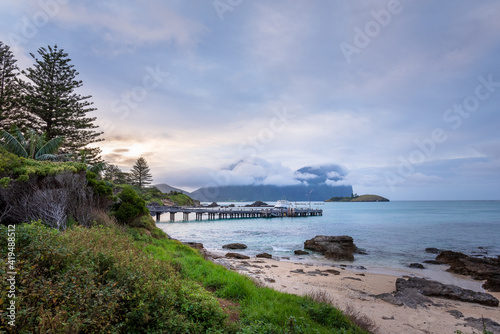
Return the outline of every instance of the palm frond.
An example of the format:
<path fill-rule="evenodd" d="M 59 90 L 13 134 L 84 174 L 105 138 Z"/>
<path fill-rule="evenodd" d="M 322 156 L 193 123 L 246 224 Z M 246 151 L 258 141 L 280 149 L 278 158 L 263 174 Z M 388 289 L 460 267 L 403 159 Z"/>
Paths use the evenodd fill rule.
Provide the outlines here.
<path fill-rule="evenodd" d="M 52 139 L 43 145 L 37 152 L 35 156 L 36 161 L 37 160 L 42 160 L 41 157 L 47 155 L 54 155 L 57 151 L 64 141 L 64 137 L 57 137 Z"/>
<path fill-rule="evenodd" d="M 18 140 L 18 139 L 8 132 L 3 130 L 1 133 L 1 137 L 4 141 L 3 145 L 2 146 L 8 151 L 21 157 L 27 158 L 28 157 L 28 153 L 23 146 Z"/>
<path fill-rule="evenodd" d="M 24 148 L 25 146 L 26 141 L 25 137 L 19 128 L 18 128 L 16 124 L 12 130 L 14 134 L 13 136 Z"/>

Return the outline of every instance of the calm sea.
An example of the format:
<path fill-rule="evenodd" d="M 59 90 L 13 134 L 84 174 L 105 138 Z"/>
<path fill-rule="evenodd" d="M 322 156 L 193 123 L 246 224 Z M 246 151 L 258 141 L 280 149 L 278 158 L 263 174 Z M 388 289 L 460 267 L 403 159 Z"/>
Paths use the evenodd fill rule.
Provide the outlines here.
<path fill-rule="evenodd" d="M 407 268 L 410 263 L 434 259 L 436 255 L 426 253 L 424 248 L 431 247 L 459 251 L 468 254 L 495 256 L 500 255 L 500 201 L 396 201 L 394 202 L 362 203 L 313 203 L 312 207 L 323 209 L 323 216 L 312 217 L 231 219 L 210 221 L 206 220 L 182 222 L 182 214 L 178 215 L 175 222 L 163 221 L 157 225 L 174 238 L 184 241 L 201 242 L 207 249 L 221 251 L 224 244 L 237 242 L 246 244 L 249 248 L 238 252 L 249 255 L 266 252 L 278 257 L 290 257 L 290 261 L 330 263 L 322 255 L 295 256 L 293 250 L 302 249 L 304 241 L 318 235 L 348 235 L 353 237 L 356 245 L 366 251 L 369 255 L 355 255 L 356 259 L 352 265 L 372 268 L 398 269 Z M 169 219 L 169 214 L 163 214 L 162 219 Z M 298 203 L 303 207 L 307 207 L 309 203 Z M 194 219 L 193 213 L 190 218 Z M 243 205 L 247 203 L 237 203 Z"/>

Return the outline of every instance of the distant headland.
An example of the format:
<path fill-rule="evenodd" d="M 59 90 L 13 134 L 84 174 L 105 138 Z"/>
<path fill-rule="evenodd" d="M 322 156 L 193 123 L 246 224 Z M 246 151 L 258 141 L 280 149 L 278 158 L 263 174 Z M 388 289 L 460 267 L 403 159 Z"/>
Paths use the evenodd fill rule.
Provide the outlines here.
<path fill-rule="evenodd" d="M 389 199 L 385 198 L 381 196 L 377 195 L 365 194 L 367 195 L 354 195 L 350 197 L 333 197 L 329 199 L 325 200 L 325 202 L 389 202 Z"/>

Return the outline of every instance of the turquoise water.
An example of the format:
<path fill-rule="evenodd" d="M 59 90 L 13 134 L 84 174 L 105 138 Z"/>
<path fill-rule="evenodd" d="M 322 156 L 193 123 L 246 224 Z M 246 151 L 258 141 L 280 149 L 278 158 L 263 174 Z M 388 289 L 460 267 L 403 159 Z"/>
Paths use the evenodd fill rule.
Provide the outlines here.
<path fill-rule="evenodd" d="M 266 252 L 278 257 L 290 257 L 291 260 L 330 263 L 323 256 L 316 254 L 308 257 L 294 255 L 292 250 L 303 249 L 304 241 L 318 235 L 348 235 L 353 237 L 356 245 L 360 248 L 365 249 L 368 255 L 355 255 L 355 266 L 391 268 L 407 268 L 409 263 L 433 259 L 435 255 L 425 253 L 425 248 L 432 247 L 463 252 L 467 254 L 494 256 L 500 255 L 500 201 L 402 201 L 396 202 L 362 203 L 317 203 L 313 207 L 323 209 L 323 216 L 263 219 L 264 218 L 191 221 L 181 222 L 182 214 L 177 217 L 180 221 L 173 222 L 163 221 L 157 225 L 174 238 L 183 241 L 202 242 L 207 249 L 222 251 L 222 245 L 229 243 L 238 242 L 246 244 L 249 248 L 238 252 L 249 255 Z M 305 207 L 308 203 L 300 203 Z M 166 213 L 162 218 L 167 219 Z"/>

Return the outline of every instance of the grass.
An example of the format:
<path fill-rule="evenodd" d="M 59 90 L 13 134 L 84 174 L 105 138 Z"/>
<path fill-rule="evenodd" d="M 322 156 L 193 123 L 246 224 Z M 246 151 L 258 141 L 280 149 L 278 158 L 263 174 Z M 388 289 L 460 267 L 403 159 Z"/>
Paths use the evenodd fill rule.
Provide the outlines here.
<path fill-rule="evenodd" d="M 249 278 L 228 270 L 211 262 L 204 260 L 197 251 L 180 243 L 169 240 L 152 240 L 152 242 L 144 244 L 144 250 L 156 258 L 169 262 L 178 270 L 181 277 L 199 282 L 208 290 L 213 292 L 218 297 L 238 302 L 240 306 L 240 317 L 242 328 L 242 333 L 367 333 L 353 324 L 350 320 L 339 311 L 326 303 L 314 301 L 312 297 L 303 297 L 281 293 L 269 288 L 259 287 Z"/>
<path fill-rule="evenodd" d="M 180 206 L 190 206 L 194 205 L 194 202 L 192 198 L 187 195 L 180 193 L 176 193 L 178 194 L 168 194 L 168 199 L 169 199 L 177 205 Z"/>
<path fill-rule="evenodd" d="M 252 280 L 206 260 L 195 250 L 176 241 L 165 239 L 160 240 L 135 233 L 133 237 L 123 229 L 115 226 L 88 228 L 77 227 L 61 232 L 36 223 L 16 226 L 17 308 L 16 333 L 42 332 L 47 333 L 228 333 L 366 333 L 340 312 L 326 303 L 314 301 L 312 297 L 300 297 L 257 286 Z M 0 331 L 9 331 L 5 311 L 9 299 L 6 294 L 8 290 L 6 279 L 0 282 Z M 7 248 L 5 238 L 0 238 L 1 251 Z M 0 268 L 5 268 L 6 255 L 1 257 Z M 7 232 L 4 226 L 0 226 L 0 234 L 4 236 Z"/>

